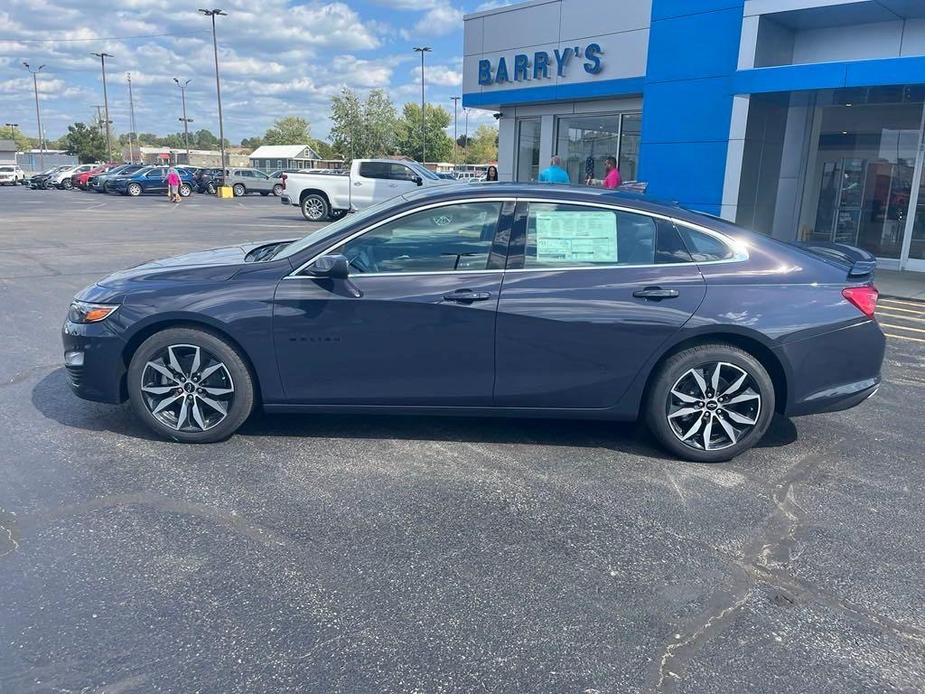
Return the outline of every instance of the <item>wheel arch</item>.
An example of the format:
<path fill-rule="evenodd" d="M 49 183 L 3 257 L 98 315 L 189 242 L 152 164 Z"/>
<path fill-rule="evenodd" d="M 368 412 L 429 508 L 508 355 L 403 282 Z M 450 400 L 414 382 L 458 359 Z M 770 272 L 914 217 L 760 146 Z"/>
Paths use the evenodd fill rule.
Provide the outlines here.
<path fill-rule="evenodd" d="M 124 400 L 128 398 L 126 378 L 129 365 L 133 356 L 143 342 L 153 335 L 166 329 L 181 328 L 196 329 L 210 334 L 226 342 L 238 353 L 249 372 L 254 386 L 254 405 L 262 404 L 262 393 L 260 380 L 256 369 L 248 353 L 236 339 L 222 326 L 210 321 L 185 317 L 174 317 L 156 321 L 146 324 L 130 336 L 122 350 L 122 359 L 124 367 L 122 381 L 120 387 L 120 395 Z"/>
<path fill-rule="evenodd" d="M 743 350 L 759 361 L 768 373 L 774 388 L 776 412 L 782 413 L 786 410 L 788 393 L 788 377 L 786 368 L 777 354 L 762 339 L 750 334 L 726 330 L 720 330 L 688 336 L 672 344 L 659 355 L 650 368 L 642 392 L 641 403 L 645 403 L 652 385 L 661 367 L 668 358 L 681 351 L 702 344 L 721 343 L 730 344 Z"/>
<path fill-rule="evenodd" d="M 314 188 L 308 188 L 302 190 L 299 197 L 299 201 L 300 205 L 301 205 L 305 198 L 310 195 L 315 194 L 319 195 L 324 198 L 330 210 L 331 205 L 330 200 L 326 192 L 320 189 Z"/>

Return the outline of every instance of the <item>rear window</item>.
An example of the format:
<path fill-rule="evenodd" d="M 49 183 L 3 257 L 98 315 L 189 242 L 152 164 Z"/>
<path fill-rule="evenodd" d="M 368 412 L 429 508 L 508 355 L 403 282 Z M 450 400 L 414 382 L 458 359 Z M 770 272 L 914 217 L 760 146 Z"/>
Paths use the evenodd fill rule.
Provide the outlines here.
<path fill-rule="evenodd" d="M 708 262 L 732 259 L 734 255 L 733 249 L 727 244 L 716 237 L 685 226 L 680 226 L 679 230 L 683 237 L 691 256 L 695 262 Z"/>

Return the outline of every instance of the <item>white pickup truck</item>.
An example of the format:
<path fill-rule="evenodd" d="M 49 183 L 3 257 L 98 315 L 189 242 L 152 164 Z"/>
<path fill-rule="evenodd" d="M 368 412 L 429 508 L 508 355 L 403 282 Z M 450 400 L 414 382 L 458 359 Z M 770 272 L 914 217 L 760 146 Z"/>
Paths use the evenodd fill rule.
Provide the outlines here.
<path fill-rule="evenodd" d="M 422 165 L 414 161 L 375 159 L 359 159 L 353 161 L 349 172 L 325 173 L 288 173 L 281 176 L 283 188 L 281 199 L 282 204 L 298 206 L 306 220 L 316 222 L 339 217 L 352 209 L 359 210 L 424 186 L 446 185 L 453 182 L 441 178 Z"/>

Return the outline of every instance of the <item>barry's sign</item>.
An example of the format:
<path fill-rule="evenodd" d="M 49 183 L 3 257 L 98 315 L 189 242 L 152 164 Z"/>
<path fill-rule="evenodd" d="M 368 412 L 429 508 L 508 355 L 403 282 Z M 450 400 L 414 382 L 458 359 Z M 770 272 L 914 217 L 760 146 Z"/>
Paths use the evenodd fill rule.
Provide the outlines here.
<path fill-rule="evenodd" d="M 559 78 L 564 77 L 571 64 L 580 61 L 585 72 L 594 75 L 599 74 L 603 68 L 601 56 L 603 52 L 599 44 L 591 43 L 585 47 L 577 46 L 554 49 L 552 54 L 546 51 L 537 51 L 531 56 L 527 54 L 515 54 L 511 67 L 503 56 L 497 59 L 497 64 L 493 65 L 491 60 L 485 59 L 479 61 L 478 80 L 480 85 L 487 85 L 545 79 L 550 79 L 552 69 Z"/>

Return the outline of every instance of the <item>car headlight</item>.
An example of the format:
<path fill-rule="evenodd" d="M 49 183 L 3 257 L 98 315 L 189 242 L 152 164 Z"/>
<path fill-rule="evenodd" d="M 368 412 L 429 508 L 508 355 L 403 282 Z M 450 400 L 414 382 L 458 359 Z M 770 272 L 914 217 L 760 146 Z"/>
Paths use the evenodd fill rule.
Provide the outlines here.
<path fill-rule="evenodd" d="M 99 322 L 104 320 L 117 310 L 119 305 L 98 304 L 79 301 L 76 300 L 71 303 L 68 313 L 68 319 L 70 322 L 82 324 Z"/>

